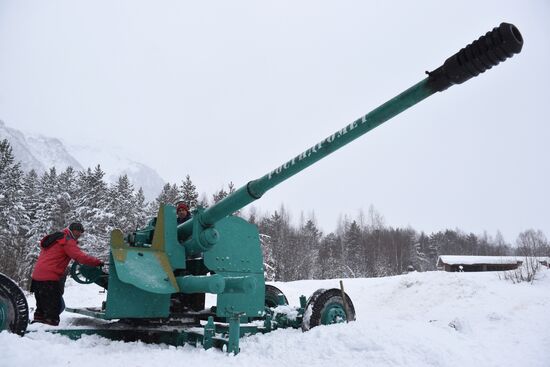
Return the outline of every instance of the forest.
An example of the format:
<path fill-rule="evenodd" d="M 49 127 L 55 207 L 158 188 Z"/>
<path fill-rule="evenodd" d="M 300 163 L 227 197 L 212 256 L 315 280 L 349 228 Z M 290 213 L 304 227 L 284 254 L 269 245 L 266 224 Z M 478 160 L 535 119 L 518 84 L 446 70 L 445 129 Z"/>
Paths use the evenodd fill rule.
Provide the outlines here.
<path fill-rule="evenodd" d="M 264 258 L 266 280 L 287 281 L 306 279 L 322 279 L 390 276 L 412 271 L 435 271 L 438 255 L 519 255 L 550 256 L 550 244 L 542 230 L 530 229 L 520 233 L 514 243 L 507 243 L 499 231 L 495 235 L 466 233 L 457 228 L 445 229 L 429 234 L 409 227 L 399 228 L 386 225 L 383 216 L 371 205 L 366 213 L 360 213 L 355 217 L 344 215 L 335 225 L 336 231 L 325 233 L 317 226 L 313 212 L 306 218 L 302 213 L 297 221 L 292 221 L 292 215 L 282 205 L 278 210 L 259 215 L 254 207 L 234 214 L 258 226 Z M 86 230 L 79 243 L 83 250 L 104 260 L 108 260 L 110 232 L 117 227 L 126 234 L 144 226 L 156 213 L 160 204 L 174 204 L 179 201 L 185 201 L 193 211 L 199 206 L 206 207 L 217 202 L 235 190 L 232 182 L 215 193 L 200 195 L 188 174 L 178 183 L 166 183 L 155 200 L 147 202 L 141 189 L 133 186 L 126 175 L 120 176 L 115 184 L 108 184 L 100 165 L 79 172 L 69 167 L 62 173 L 53 168 L 39 175 L 34 171 L 24 172 L 14 157 L 11 146 L 6 139 L 0 142 L 0 271 L 16 281 L 23 287 L 28 287 L 33 267 L 40 251 L 39 241 L 46 235 L 59 230 L 76 221 L 81 222 Z"/>

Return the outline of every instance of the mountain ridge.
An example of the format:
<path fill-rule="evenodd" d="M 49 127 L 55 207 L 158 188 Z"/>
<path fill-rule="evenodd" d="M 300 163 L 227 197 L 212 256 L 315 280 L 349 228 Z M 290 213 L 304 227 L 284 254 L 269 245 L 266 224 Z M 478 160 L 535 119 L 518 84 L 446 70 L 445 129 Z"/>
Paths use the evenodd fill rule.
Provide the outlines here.
<path fill-rule="evenodd" d="M 133 185 L 137 188 L 141 187 L 147 200 L 153 200 L 161 190 L 165 182 L 154 169 L 142 163 L 126 157 L 123 152 L 115 148 L 102 145 L 100 149 L 90 146 L 69 144 L 58 138 L 32 133 L 26 133 L 8 126 L 4 121 L 0 120 L 0 138 L 8 140 L 12 147 L 15 159 L 21 163 L 21 168 L 27 172 L 34 169 L 39 175 L 54 166 L 58 171 L 63 171 L 69 166 L 79 171 L 99 165 L 105 173 L 105 178 L 108 183 L 115 183 L 120 175 L 126 174 Z"/>

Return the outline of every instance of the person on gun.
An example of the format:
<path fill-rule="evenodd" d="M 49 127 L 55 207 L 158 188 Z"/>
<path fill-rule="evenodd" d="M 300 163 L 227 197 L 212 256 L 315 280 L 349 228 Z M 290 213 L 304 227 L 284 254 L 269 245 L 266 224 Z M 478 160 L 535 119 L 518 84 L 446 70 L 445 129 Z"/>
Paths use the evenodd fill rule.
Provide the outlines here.
<path fill-rule="evenodd" d="M 186 203 L 182 202 L 178 202 L 176 206 L 177 219 L 177 223 L 178 225 L 183 223 L 191 218 L 191 214 L 190 214 L 188 205 Z"/>
<path fill-rule="evenodd" d="M 69 226 L 61 231 L 50 234 L 44 237 L 40 242 L 41 250 L 32 274 L 31 291 L 34 293 L 36 301 L 36 308 L 33 322 L 37 322 L 55 326 L 59 325 L 59 315 L 64 309 L 64 304 L 62 296 L 64 292 L 64 285 L 66 277 L 66 269 L 71 259 L 88 266 L 103 266 L 104 263 L 99 259 L 85 253 L 78 247 L 78 239 L 84 232 L 83 224 L 75 222 L 70 224 Z"/>

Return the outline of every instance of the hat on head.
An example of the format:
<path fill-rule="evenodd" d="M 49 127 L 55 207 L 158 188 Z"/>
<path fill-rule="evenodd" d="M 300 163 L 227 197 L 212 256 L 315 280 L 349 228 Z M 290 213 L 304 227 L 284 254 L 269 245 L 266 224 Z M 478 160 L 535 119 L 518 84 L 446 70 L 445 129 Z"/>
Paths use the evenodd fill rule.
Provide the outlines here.
<path fill-rule="evenodd" d="M 183 202 L 179 202 L 177 205 L 177 210 L 183 209 L 187 211 L 189 211 L 188 205 Z"/>
<path fill-rule="evenodd" d="M 82 232 L 84 232 L 84 228 L 82 224 L 78 222 L 74 222 L 69 225 L 69 230 L 73 231 L 76 230 Z"/>

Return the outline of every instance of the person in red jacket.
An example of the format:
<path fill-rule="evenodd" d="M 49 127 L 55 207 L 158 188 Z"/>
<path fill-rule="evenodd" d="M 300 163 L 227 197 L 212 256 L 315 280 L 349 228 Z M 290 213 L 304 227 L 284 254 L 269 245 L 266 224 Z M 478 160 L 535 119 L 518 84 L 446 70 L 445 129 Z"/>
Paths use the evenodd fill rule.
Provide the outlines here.
<path fill-rule="evenodd" d="M 63 231 L 56 233 L 59 238 L 48 246 L 43 239 L 41 243 L 41 251 L 32 273 L 31 292 L 34 292 L 36 303 L 36 310 L 34 314 L 34 322 L 38 322 L 56 326 L 59 324 L 59 316 L 64 308 L 62 296 L 64 289 L 64 284 L 66 269 L 71 259 L 88 266 L 102 266 L 103 262 L 95 257 L 88 255 L 81 250 L 78 245 L 78 239 L 84 231 L 84 229 L 81 223 L 71 223 L 68 228 L 63 229 Z"/>

